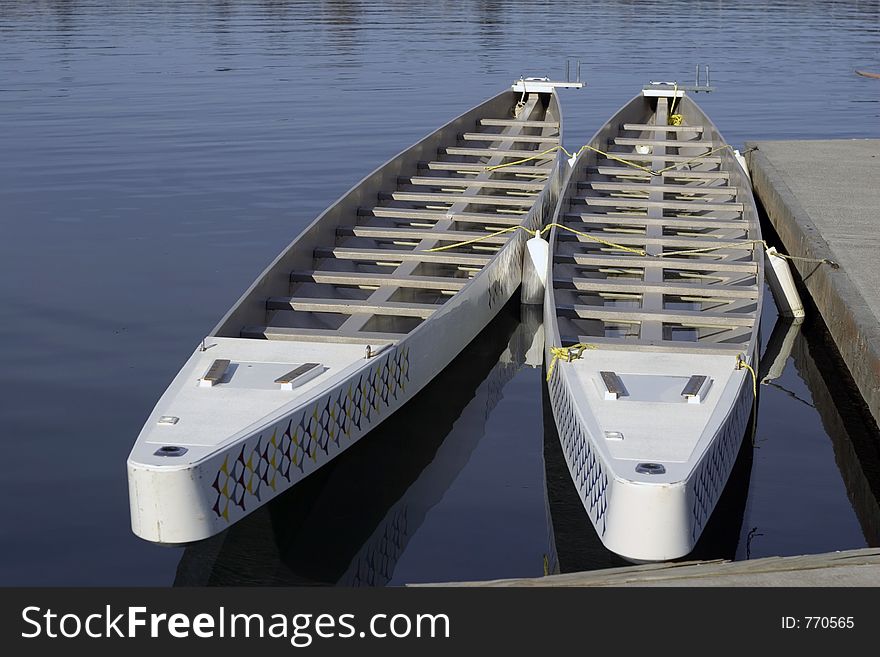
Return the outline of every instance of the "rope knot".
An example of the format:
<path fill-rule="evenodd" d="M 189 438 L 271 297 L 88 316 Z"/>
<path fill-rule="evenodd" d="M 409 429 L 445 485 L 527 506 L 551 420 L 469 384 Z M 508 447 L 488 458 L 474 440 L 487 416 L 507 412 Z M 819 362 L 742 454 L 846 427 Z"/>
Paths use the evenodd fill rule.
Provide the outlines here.
<path fill-rule="evenodd" d="M 553 357 L 549 366 L 546 380 L 549 382 L 556 365 L 557 361 L 562 360 L 566 362 L 570 362 L 581 358 L 584 351 L 588 349 L 596 349 L 596 346 L 588 343 L 578 343 L 567 347 L 561 346 L 549 348 Z"/>

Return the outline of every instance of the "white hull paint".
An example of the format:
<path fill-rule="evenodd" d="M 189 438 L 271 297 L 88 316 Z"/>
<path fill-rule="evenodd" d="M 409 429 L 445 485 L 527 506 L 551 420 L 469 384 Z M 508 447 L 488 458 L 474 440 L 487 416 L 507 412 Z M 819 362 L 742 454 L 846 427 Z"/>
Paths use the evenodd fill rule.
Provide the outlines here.
<path fill-rule="evenodd" d="M 748 426 L 754 400 L 749 376 L 742 377 L 735 405 L 718 431 L 707 437 L 701 456 L 693 461 L 694 468 L 682 479 L 661 483 L 652 483 L 615 476 L 612 457 L 601 447 L 604 441 L 588 429 L 583 409 L 571 406 L 571 396 L 562 388 L 567 385 L 564 376 L 554 376 L 550 383 L 550 399 L 565 459 L 581 501 L 598 535 L 607 548 L 633 562 L 663 561 L 682 557 L 693 550 L 728 480 Z"/>
<path fill-rule="evenodd" d="M 633 98 L 589 142 L 602 152 L 616 148 L 616 158 L 634 157 L 620 150 L 620 145 L 631 145 L 633 154 L 653 153 L 636 163 L 657 170 L 676 159 L 687 164 L 683 173 L 653 174 L 586 150 L 574 164 L 554 219 L 600 236 L 612 244 L 597 244 L 554 229 L 551 233 L 551 278 L 544 304 L 545 360 L 550 364 L 553 348 L 587 342 L 592 347 L 570 362 L 558 359 L 548 382 L 551 405 L 569 472 L 596 533 L 608 549 L 633 562 L 665 561 L 685 556 L 694 548 L 728 481 L 755 404 L 752 375 L 737 364 L 740 358 L 756 369 L 758 336 L 763 283 L 763 259 L 757 215 L 747 176 L 717 131 L 695 103 L 686 97 L 677 106 L 686 118 L 683 127 L 666 127 L 667 99 L 653 100 L 644 97 Z M 651 259 L 664 251 L 688 250 L 689 239 L 697 249 L 716 240 L 726 246 L 670 257 Z M 694 399 L 684 395 L 692 376 L 708 382 Z M 641 254 L 614 247 L 616 243 L 643 250 Z M 685 162 L 702 153 L 707 159 Z"/>
<path fill-rule="evenodd" d="M 342 339 L 327 343 L 291 340 L 279 341 L 219 336 L 216 329 L 195 351 L 151 413 L 127 461 L 132 527 L 135 534 L 149 541 L 165 544 L 187 544 L 217 534 L 335 458 L 403 405 L 439 373 L 486 326 L 519 287 L 527 232 L 517 230 L 478 272 L 426 320 L 391 344 L 373 346 L 380 351 L 370 359 L 364 357 L 364 339 L 349 345 Z M 199 388 L 197 380 L 214 359 L 229 359 L 244 377 L 247 367 L 267 370 L 320 359 L 327 371 L 297 389 L 288 403 L 265 401 L 279 391 Z M 533 231 L 543 226 L 554 210 L 567 160 L 556 155 L 546 185 L 520 224 Z M 230 312 L 221 326 L 250 303 L 262 284 L 284 265 L 285 251 Z M 157 450 L 169 443 L 186 447 L 185 459 L 160 456 Z M 185 415 L 189 410 L 201 419 L 188 435 Z M 164 415 L 182 416 L 174 427 L 157 426 Z M 205 429 L 212 422 L 228 432 L 218 438 Z M 320 232 L 321 217 L 306 232 Z M 362 186 L 380 173 L 382 167 L 361 182 Z M 268 403 L 268 412 L 253 411 Z M 358 192 L 357 186 L 340 203 Z"/>

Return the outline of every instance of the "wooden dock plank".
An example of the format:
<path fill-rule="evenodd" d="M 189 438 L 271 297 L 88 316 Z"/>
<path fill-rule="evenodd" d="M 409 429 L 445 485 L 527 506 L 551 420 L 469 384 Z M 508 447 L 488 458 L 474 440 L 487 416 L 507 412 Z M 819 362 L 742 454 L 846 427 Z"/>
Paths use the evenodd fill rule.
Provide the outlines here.
<path fill-rule="evenodd" d="M 604 586 L 625 587 L 669 586 L 788 587 L 880 586 L 880 548 L 861 548 L 854 550 L 796 556 L 755 558 L 734 562 L 721 560 L 664 562 L 529 578 L 520 578 L 471 582 L 445 582 L 441 584 L 410 584 L 410 586 L 525 587 L 573 587 Z"/>

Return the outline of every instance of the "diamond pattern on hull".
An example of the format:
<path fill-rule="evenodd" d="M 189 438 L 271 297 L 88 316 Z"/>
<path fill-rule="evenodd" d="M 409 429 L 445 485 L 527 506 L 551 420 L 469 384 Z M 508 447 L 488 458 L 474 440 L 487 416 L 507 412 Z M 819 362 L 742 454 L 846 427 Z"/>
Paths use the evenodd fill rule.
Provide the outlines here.
<path fill-rule="evenodd" d="M 698 466 L 690 481 L 690 492 L 693 500 L 691 507 L 691 534 L 694 541 L 699 537 L 723 490 L 735 462 L 752 406 L 753 394 L 741 394 L 734 410 Z"/>
<path fill-rule="evenodd" d="M 409 383 L 409 347 L 403 346 L 382 357 L 377 357 L 377 362 L 355 382 L 347 381 L 312 403 L 243 442 L 238 450 L 226 454 L 210 485 L 215 497 L 213 512 L 228 522 L 235 507 L 244 512 L 261 502 L 267 493 L 275 494 L 295 483 L 305 472 L 306 458 L 316 463 L 320 455 L 328 460 L 366 433 Z"/>
<path fill-rule="evenodd" d="M 590 441 L 588 432 L 579 419 L 573 406 L 562 375 L 557 367 L 549 384 L 550 397 L 561 445 L 566 458 L 570 473 L 590 518 L 598 534 L 603 537 L 606 529 L 608 478 L 599 456 Z"/>

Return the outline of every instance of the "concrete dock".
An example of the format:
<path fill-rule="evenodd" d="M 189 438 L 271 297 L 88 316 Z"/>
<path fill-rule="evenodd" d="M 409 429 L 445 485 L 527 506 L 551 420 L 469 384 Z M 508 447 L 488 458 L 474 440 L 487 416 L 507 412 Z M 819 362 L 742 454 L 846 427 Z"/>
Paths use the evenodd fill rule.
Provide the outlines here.
<path fill-rule="evenodd" d="M 843 587 L 866 586 L 873 587 L 880 586 L 880 548 L 861 549 L 823 554 L 787 557 L 770 557 L 737 562 L 722 561 L 670 562 L 537 577 L 439 584 L 431 584 L 426 586 L 506 587 L 719 587 L 839 586 Z"/>
<path fill-rule="evenodd" d="M 755 192 L 789 255 L 814 259 L 828 259 L 838 264 L 840 268 L 796 259 L 793 264 L 824 320 L 839 351 L 875 420 L 880 424 L 880 257 L 880 140 L 855 140 L 780 141 L 746 142 L 747 158 Z"/>

